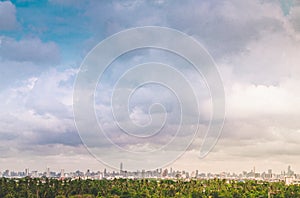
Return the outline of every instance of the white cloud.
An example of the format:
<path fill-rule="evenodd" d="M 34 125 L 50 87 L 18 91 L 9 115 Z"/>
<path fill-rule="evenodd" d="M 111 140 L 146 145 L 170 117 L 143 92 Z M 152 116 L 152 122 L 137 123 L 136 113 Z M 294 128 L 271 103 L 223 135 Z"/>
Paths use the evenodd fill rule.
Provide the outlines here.
<path fill-rule="evenodd" d="M 299 36 L 299 6 L 292 7 L 286 17 L 282 12 L 279 2 L 267 1 L 243 1 L 236 0 L 220 2 L 216 1 L 190 1 L 185 4 L 174 2 L 139 2 L 133 3 L 107 2 L 76 2 L 51 0 L 55 4 L 76 7 L 84 17 L 90 17 L 83 26 L 99 37 L 90 38 L 91 45 L 96 44 L 102 37 L 126 28 L 144 25 L 163 25 L 181 30 L 196 38 L 203 43 L 218 63 L 224 82 L 227 99 L 227 118 L 222 135 L 215 149 L 204 159 L 197 161 L 199 150 L 203 136 L 197 138 L 194 144 L 183 157 L 173 165 L 179 168 L 189 167 L 195 169 L 205 168 L 207 170 L 235 170 L 241 167 L 264 166 L 268 163 L 277 169 L 287 163 L 299 164 L 299 116 L 300 108 L 299 53 L 300 49 Z M 23 78 L 27 79 L 22 86 L 11 85 L 14 89 L 3 90 L 0 94 L 1 103 L 0 126 L 0 149 L 3 156 L 15 156 L 18 152 L 25 155 L 41 154 L 42 150 L 53 160 L 64 160 L 66 166 L 75 167 L 69 163 L 77 160 L 61 153 L 78 153 L 84 160 L 88 159 L 78 147 L 78 139 L 74 138 L 75 131 L 72 118 L 72 82 L 76 71 L 68 70 L 61 72 L 49 69 L 40 76 L 41 67 L 59 62 L 59 50 L 56 44 L 51 42 L 42 42 L 39 38 L 17 40 L 7 37 L 1 37 L 1 60 L 0 65 L 3 76 L 14 76 L 14 82 Z M 111 137 L 119 143 L 135 150 L 134 146 L 146 150 L 166 143 L 167 135 L 150 142 L 129 141 L 125 135 L 114 136 L 112 132 Z M 149 103 L 154 92 L 144 92 L 134 101 L 140 108 L 132 111 L 131 118 L 139 124 L 147 123 L 149 116 L 142 106 Z M 109 101 L 110 90 L 106 87 L 100 93 L 99 115 L 106 128 L 113 131 L 112 120 L 106 116 L 111 112 Z M 203 92 L 204 86 L 199 81 L 198 76 L 185 71 L 189 80 L 198 88 L 200 99 L 204 98 L 199 108 L 206 121 L 211 114 L 208 94 Z M 2 2 L 0 5 L 10 6 L 10 20 L 0 23 L 0 28 L 9 29 L 16 27 L 15 8 L 10 2 Z M 127 68 L 126 61 L 122 60 L 116 70 L 107 74 L 108 84 Z M 152 57 L 162 57 L 162 63 L 171 56 L 152 52 Z M 151 53 L 140 54 L 134 64 L 148 60 L 142 57 L 150 55 Z M 175 131 L 177 125 L 172 125 L 166 130 Z M 204 123 L 200 130 L 205 131 L 207 127 Z M 166 103 L 174 103 L 166 97 Z M 185 125 L 187 130 L 194 126 Z M 110 145 L 102 145 L 109 150 Z M 11 159 L 2 163 L 12 163 Z M 172 75 L 165 77 L 172 79 Z M 183 135 L 177 138 L 186 138 Z M 80 167 L 78 160 L 76 166 Z M 32 142 L 32 147 L 28 146 Z"/>
<path fill-rule="evenodd" d="M 278 86 L 272 86 L 244 84 L 234 84 L 232 88 L 227 90 L 227 116 L 236 118 L 251 117 L 255 117 L 263 115 L 280 115 L 284 116 L 293 115 L 298 115 L 300 111 L 300 98 L 299 89 L 297 86 L 300 82 L 295 80 L 291 80 L 287 82 L 283 82 Z"/>
<path fill-rule="evenodd" d="M 43 146 L 58 145 L 76 147 L 82 143 L 76 131 L 73 118 L 72 107 L 72 92 L 73 78 L 77 71 L 68 69 L 60 72 L 53 69 L 45 72 L 39 76 L 29 78 L 20 86 L 6 89 L 0 92 L 0 97 L 2 102 L 0 105 L 1 110 L 0 117 L 0 137 L 1 146 L 0 150 L 10 148 L 15 149 L 12 151 L 2 152 L 5 156 L 12 152 L 14 156 L 17 153 L 22 153 L 27 156 L 30 151 L 32 156 L 43 150 L 44 154 L 47 155 L 47 149 L 43 149 Z M 55 149 L 50 152 L 58 154 L 64 150 Z M 38 150 L 36 146 L 40 147 Z"/>

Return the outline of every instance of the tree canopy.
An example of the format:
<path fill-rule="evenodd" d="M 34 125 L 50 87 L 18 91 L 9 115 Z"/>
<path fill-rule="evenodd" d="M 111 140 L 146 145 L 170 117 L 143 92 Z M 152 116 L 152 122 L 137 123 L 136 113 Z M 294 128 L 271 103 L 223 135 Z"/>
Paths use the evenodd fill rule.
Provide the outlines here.
<path fill-rule="evenodd" d="M 248 180 L 246 181 L 240 181 L 220 179 L 202 180 L 193 180 L 189 181 L 179 180 L 170 180 L 164 179 L 160 180 L 154 179 L 141 179 L 135 180 L 129 179 L 99 180 L 89 180 L 75 179 L 77 180 L 67 179 L 61 180 L 45 178 L 27 178 L 16 179 L 0 178 L 0 197 L 8 198 L 11 197 L 38 198 L 97 198 L 103 197 L 122 198 L 169 197 L 209 198 L 224 197 L 233 197 L 237 198 L 248 197 L 267 197 L 300 197 L 300 186 L 296 185 L 286 185 L 282 182 L 269 182 Z"/>

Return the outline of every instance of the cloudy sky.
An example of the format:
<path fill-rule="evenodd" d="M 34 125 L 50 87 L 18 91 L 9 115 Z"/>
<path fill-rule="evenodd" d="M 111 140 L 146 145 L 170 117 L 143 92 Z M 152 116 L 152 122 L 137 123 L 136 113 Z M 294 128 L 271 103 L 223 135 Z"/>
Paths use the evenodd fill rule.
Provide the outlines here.
<path fill-rule="evenodd" d="M 300 3 L 296 0 L 262 0 L 244 1 L 236 0 L 220 1 L 214 0 L 186 1 L 183 5 L 182 1 L 90 1 L 52 0 L 46 1 L 16 0 L 14 1 L 0 1 L 0 155 L 0 171 L 7 169 L 22 170 L 26 168 L 44 170 L 48 167 L 54 170 L 71 170 L 84 169 L 102 170 L 105 166 L 96 159 L 107 156 L 105 164 L 116 166 L 120 161 L 124 161 L 124 168 L 136 168 L 130 159 L 122 159 L 112 147 L 118 146 L 133 152 L 139 150 L 146 151 L 166 145 L 175 137 L 177 141 L 167 149 L 163 150 L 162 155 L 173 157 L 184 151 L 183 155 L 167 166 L 177 169 L 198 170 L 205 172 L 236 171 L 251 170 L 254 165 L 258 171 L 265 171 L 270 168 L 277 172 L 286 169 L 289 164 L 295 171 L 300 172 L 300 18 Z M 210 53 L 216 64 L 224 86 L 226 102 L 226 117 L 222 133 L 213 150 L 205 158 L 199 158 L 199 153 L 205 132 L 209 126 L 209 119 L 212 111 L 209 91 L 205 84 L 205 78 L 196 75 L 187 62 L 166 51 L 154 49 L 148 49 L 126 54 L 110 65 L 95 92 L 95 110 L 99 124 L 107 131 L 107 135 L 114 144 L 100 140 L 95 147 L 98 156 L 91 155 L 92 149 L 88 150 L 80 138 L 75 125 L 73 110 L 73 92 L 75 80 L 81 64 L 88 52 L 102 40 L 123 30 L 142 26 L 161 26 L 176 29 L 194 38 Z M 112 106 L 110 102 L 114 86 L 124 74 L 128 74 L 126 83 L 131 85 L 137 75 L 147 80 L 149 76 L 160 76 L 171 81 L 175 76 L 160 71 L 158 75 L 149 70 L 130 75 L 129 68 L 145 62 L 160 62 L 173 67 L 188 79 L 196 94 L 200 115 L 198 124 L 199 132 L 193 139 L 193 143 L 187 148 L 181 145 L 187 143 L 192 134 L 191 129 L 195 127 L 193 107 L 189 107 L 185 114 L 191 118 L 182 125 L 183 134 L 176 134 L 180 112 L 178 108 L 180 104 L 172 92 L 164 87 L 154 84 L 143 87 L 134 93 L 128 105 L 129 118 L 137 126 L 144 126 L 152 120 L 149 130 L 160 128 L 160 121 L 166 119 L 160 136 L 143 139 L 127 139 L 117 127 L 124 126 L 128 120 L 118 120 L 110 115 Z M 159 102 L 165 108 L 158 107 L 158 110 L 149 111 L 150 106 Z M 133 135 L 150 135 L 137 133 L 141 131 L 133 131 Z M 121 82 L 120 90 L 127 84 Z M 154 66 L 154 71 L 161 70 Z"/>

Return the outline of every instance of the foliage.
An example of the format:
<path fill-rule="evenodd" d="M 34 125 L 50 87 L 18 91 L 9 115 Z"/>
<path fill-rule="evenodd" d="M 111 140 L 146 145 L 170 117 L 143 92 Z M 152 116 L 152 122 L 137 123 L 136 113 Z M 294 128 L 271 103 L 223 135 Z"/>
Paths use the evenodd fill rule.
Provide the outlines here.
<path fill-rule="evenodd" d="M 17 179 L 0 178 L 0 197 L 49 198 L 98 198 L 102 197 L 117 198 L 139 198 L 152 197 L 156 198 L 165 197 L 207 198 L 223 197 L 224 198 L 229 197 L 242 198 L 247 197 L 251 198 L 258 197 L 291 197 L 300 197 L 300 186 L 296 185 L 286 185 L 282 182 L 275 182 L 271 183 L 267 182 L 250 180 L 246 181 L 224 180 L 219 179 L 205 180 L 193 180 L 189 181 L 177 180 L 166 180 L 144 179 L 135 180 L 129 179 L 99 180 L 86 180 L 78 179 L 74 180 L 70 179 L 61 180 L 44 178 L 27 178 Z"/>

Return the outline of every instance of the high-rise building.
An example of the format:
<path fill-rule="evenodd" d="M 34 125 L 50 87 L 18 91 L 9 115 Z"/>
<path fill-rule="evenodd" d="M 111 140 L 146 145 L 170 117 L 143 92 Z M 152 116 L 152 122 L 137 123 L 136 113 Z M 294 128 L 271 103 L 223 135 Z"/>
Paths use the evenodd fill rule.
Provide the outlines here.
<path fill-rule="evenodd" d="M 60 177 L 63 178 L 64 178 L 65 175 L 64 170 L 65 169 L 61 169 L 61 172 Z"/>
<path fill-rule="evenodd" d="M 120 166 L 120 174 L 123 170 L 123 163 L 121 161 Z"/>
<path fill-rule="evenodd" d="M 91 176 L 91 173 L 89 169 L 88 168 L 85 174 L 85 177 L 88 178 Z"/>
<path fill-rule="evenodd" d="M 5 170 L 3 174 L 4 177 L 6 177 L 10 176 L 10 171 L 9 170 Z"/>
<path fill-rule="evenodd" d="M 294 175 L 294 171 L 291 170 L 291 166 L 289 165 L 288 167 L 287 176 L 289 176 L 289 177 L 293 175 Z"/>
<path fill-rule="evenodd" d="M 50 168 L 47 168 L 46 173 L 46 177 L 50 177 Z"/>
<path fill-rule="evenodd" d="M 142 169 L 142 176 L 141 174 L 142 178 L 145 178 L 145 171 L 146 170 Z"/>
<path fill-rule="evenodd" d="M 272 169 L 268 169 L 268 177 L 271 178 L 272 178 Z"/>

